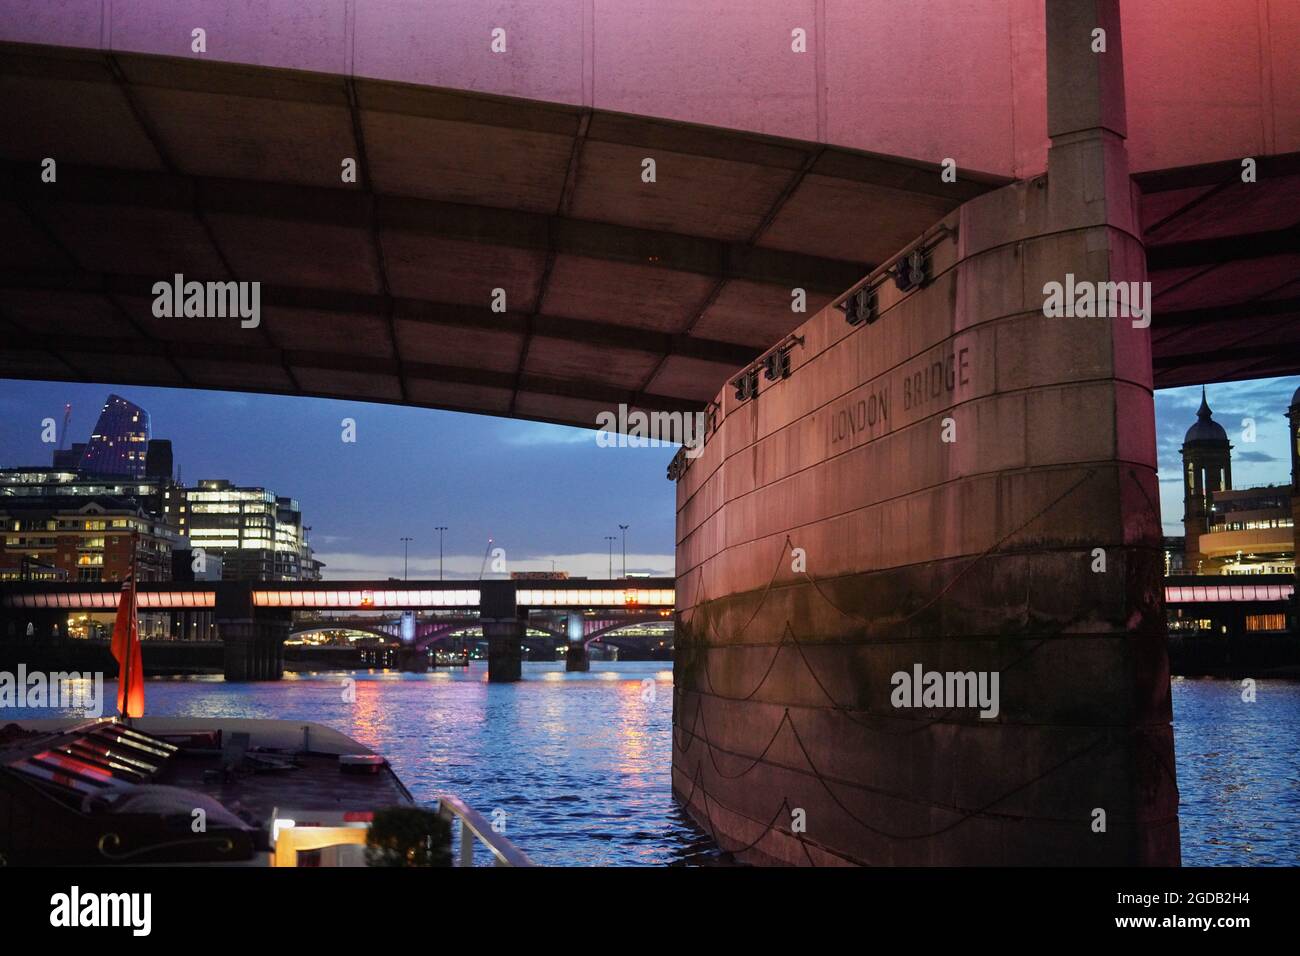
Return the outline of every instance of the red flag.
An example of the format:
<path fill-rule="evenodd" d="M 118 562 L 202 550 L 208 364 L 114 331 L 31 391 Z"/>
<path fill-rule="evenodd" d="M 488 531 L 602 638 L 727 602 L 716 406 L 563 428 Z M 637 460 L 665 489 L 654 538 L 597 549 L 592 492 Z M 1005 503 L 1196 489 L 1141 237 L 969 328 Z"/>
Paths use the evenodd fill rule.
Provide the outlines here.
<path fill-rule="evenodd" d="M 138 630 L 135 576 L 133 567 L 124 582 L 113 633 L 111 648 L 112 655 L 119 662 L 117 705 L 119 713 L 125 717 L 141 717 L 144 712 L 144 676 Z"/>

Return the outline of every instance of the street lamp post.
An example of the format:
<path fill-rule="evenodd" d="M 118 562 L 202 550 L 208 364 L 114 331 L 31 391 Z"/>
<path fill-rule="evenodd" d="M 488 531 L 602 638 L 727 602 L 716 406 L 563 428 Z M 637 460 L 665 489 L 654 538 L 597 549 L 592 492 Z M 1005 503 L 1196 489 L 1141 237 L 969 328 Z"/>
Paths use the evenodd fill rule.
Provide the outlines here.
<path fill-rule="evenodd" d="M 612 580 L 612 546 L 616 536 L 610 535 L 604 536 L 609 543 L 609 579 Z"/>
<path fill-rule="evenodd" d="M 627 576 L 626 561 L 626 533 L 630 526 L 626 524 L 619 524 L 622 534 L 622 576 L 625 580 Z"/>
<path fill-rule="evenodd" d="M 404 581 L 409 579 L 409 543 L 414 539 L 411 537 L 404 536 L 399 539 L 403 542 L 404 548 Z"/>
<path fill-rule="evenodd" d="M 439 581 L 443 580 L 443 533 L 449 529 L 445 526 L 439 526 L 435 528 L 439 534 Z"/>

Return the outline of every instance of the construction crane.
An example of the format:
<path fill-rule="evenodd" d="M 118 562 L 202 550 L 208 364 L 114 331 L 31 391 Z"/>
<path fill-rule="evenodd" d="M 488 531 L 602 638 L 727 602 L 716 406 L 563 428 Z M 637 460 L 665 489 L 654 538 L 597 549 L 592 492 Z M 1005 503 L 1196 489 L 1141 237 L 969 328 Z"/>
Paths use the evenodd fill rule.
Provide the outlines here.
<path fill-rule="evenodd" d="M 71 403 L 65 403 L 62 431 L 58 445 L 58 450 L 65 450 L 65 443 L 69 432 L 72 409 Z"/>

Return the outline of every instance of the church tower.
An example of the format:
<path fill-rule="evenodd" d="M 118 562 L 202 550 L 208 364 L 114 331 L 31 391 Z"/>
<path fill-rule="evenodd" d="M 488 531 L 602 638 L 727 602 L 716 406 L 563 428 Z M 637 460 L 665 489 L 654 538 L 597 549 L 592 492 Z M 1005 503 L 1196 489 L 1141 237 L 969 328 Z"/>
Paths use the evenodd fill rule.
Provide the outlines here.
<path fill-rule="evenodd" d="M 1210 530 L 1212 496 L 1214 492 L 1231 489 L 1231 446 L 1224 428 L 1213 420 L 1204 387 L 1196 421 L 1187 432 L 1182 447 L 1184 495 L 1185 566 L 1191 573 L 1204 573 L 1211 569 L 1202 566 L 1204 558 L 1199 549 L 1199 537 Z M 1300 419 L 1300 409 L 1293 408 L 1292 428 L 1293 436 Z M 1297 452 L 1293 446 L 1293 464 Z"/>

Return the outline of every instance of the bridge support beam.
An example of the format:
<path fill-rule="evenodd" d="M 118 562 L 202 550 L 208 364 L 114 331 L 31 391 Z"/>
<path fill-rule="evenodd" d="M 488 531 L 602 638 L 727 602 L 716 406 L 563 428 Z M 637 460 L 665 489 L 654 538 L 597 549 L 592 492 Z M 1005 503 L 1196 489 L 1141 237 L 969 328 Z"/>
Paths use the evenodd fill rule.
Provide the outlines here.
<path fill-rule="evenodd" d="M 512 682 L 521 680 L 522 668 L 521 642 L 525 632 L 524 623 L 516 619 L 484 620 L 482 626 L 484 635 L 488 642 L 489 682 Z"/>
<path fill-rule="evenodd" d="M 224 646 L 224 673 L 226 681 L 279 681 L 283 675 L 283 646 L 291 628 L 287 616 L 259 616 L 241 619 L 217 619 L 218 635 Z"/>
<path fill-rule="evenodd" d="M 489 682 L 518 682 L 522 675 L 522 641 L 526 628 L 526 618 L 520 619 L 516 599 L 515 581 L 507 580 L 482 581 L 480 588 L 480 617 L 483 634 L 488 643 Z"/>
<path fill-rule="evenodd" d="M 719 428 L 678 480 L 677 602 L 681 625 L 675 662 L 673 790 L 722 846 L 755 863 L 892 865 L 1177 865 L 1179 841 L 1164 617 L 1150 338 L 1141 314 L 1096 312 L 1116 282 L 1150 302 L 1126 153 L 1118 0 L 1048 0 L 1049 173 L 969 201 L 927 236 L 928 279 L 917 289 L 881 284 L 874 316 L 854 327 L 830 307 L 803 325 L 791 375 L 742 400 L 726 388 Z M 1049 297 L 1068 288 L 1092 291 L 1094 307 L 1053 311 Z M 1106 54 L 1091 52 L 1096 28 L 1106 31 Z"/>
<path fill-rule="evenodd" d="M 572 614 L 567 615 L 566 626 L 567 647 L 566 654 L 566 672 L 582 672 L 589 671 L 590 667 L 589 656 L 584 638 L 583 619 L 581 614 Z"/>
<path fill-rule="evenodd" d="M 224 672 L 226 681 L 279 681 L 283 676 L 284 644 L 292 627 L 291 612 L 257 610 L 253 605 L 251 584 L 247 582 L 222 582 L 216 586 L 215 613 L 217 636 L 224 644 Z"/>
<path fill-rule="evenodd" d="M 588 651 L 585 643 L 581 641 L 567 643 L 566 658 L 566 671 L 573 672 L 584 672 L 590 670 L 590 661 Z"/>
<path fill-rule="evenodd" d="M 429 651 L 424 648 L 403 647 L 399 648 L 397 653 L 400 670 L 404 672 L 423 673 L 429 670 Z"/>

